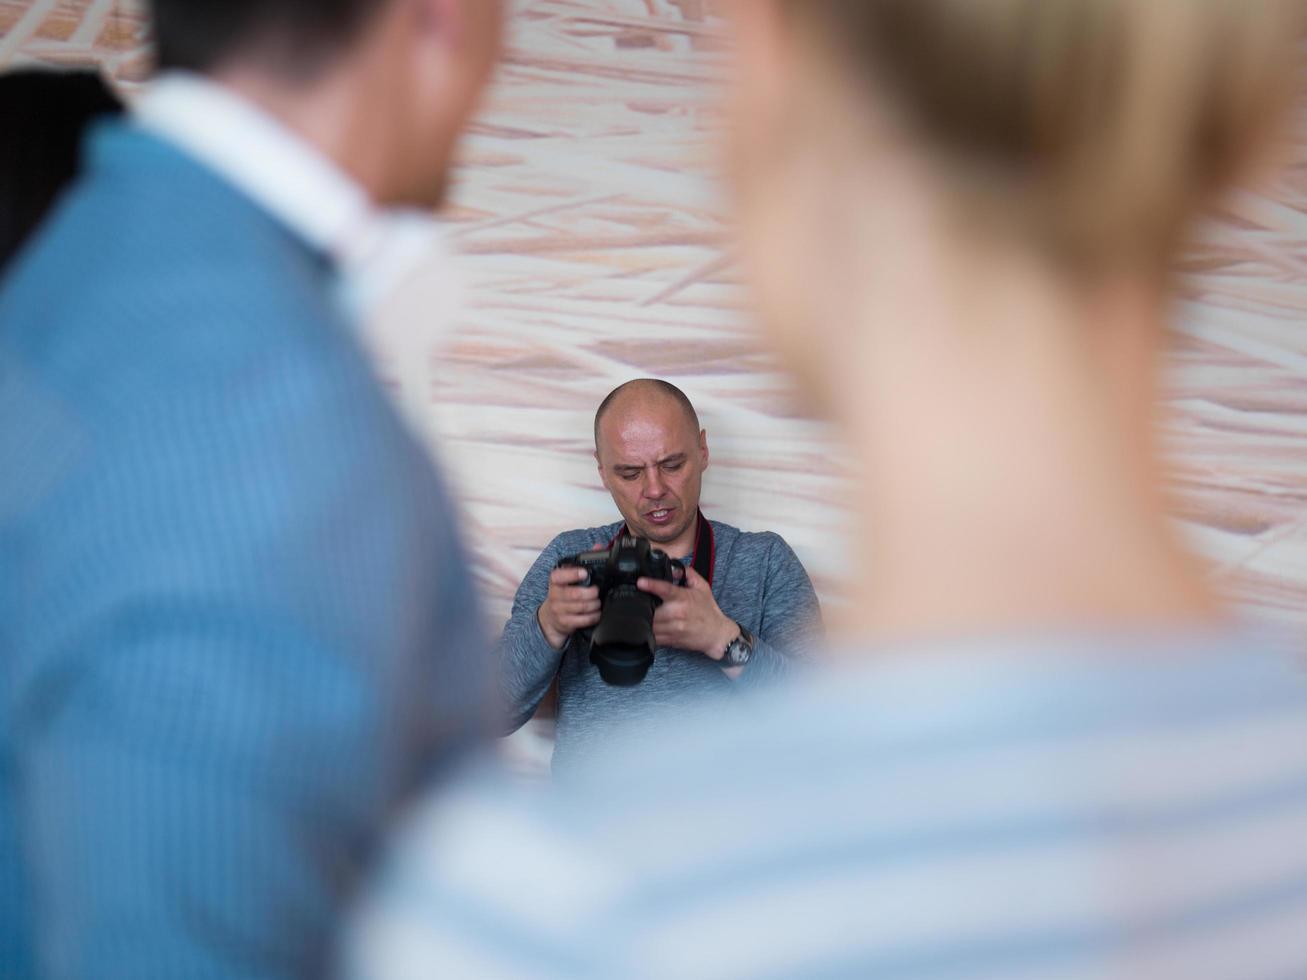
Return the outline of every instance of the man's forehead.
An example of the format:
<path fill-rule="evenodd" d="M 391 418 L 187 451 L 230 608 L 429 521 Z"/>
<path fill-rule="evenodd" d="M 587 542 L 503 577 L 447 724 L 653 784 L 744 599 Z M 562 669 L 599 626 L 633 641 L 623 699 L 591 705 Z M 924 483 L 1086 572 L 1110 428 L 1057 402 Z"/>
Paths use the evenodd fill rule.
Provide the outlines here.
<path fill-rule="evenodd" d="M 630 461 L 646 463 L 668 455 L 686 452 L 693 448 L 697 435 L 681 407 L 673 402 L 659 399 L 614 405 L 604 416 L 600 425 L 600 450 L 615 457 L 638 457 Z"/>

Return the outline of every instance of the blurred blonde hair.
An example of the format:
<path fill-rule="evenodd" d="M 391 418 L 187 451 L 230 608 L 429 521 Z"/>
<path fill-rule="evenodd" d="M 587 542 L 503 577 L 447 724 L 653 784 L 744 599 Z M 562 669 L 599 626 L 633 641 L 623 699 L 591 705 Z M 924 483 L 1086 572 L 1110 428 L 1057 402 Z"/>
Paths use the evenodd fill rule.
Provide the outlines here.
<path fill-rule="evenodd" d="M 985 214 L 1013 220 L 1081 272 L 1124 263 L 1164 264 L 1172 256 L 1192 218 L 1248 167 L 1276 128 L 1295 88 L 1304 24 L 1304 0 L 783 0 L 795 18 L 817 29 L 845 64 L 889 99 L 948 172 L 959 177 L 967 200 Z"/>

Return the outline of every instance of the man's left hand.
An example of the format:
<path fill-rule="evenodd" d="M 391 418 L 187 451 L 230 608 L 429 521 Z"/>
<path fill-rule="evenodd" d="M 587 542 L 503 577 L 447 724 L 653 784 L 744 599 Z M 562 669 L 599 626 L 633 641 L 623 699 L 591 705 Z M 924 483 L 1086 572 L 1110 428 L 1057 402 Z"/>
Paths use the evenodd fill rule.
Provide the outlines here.
<path fill-rule="evenodd" d="M 655 612 L 653 623 L 655 638 L 658 645 L 703 653 L 717 662 L 724 657 L 727 645 L 739 634 L 739 626 L 722 613 L 713 596 L 709 583 L 692 568 L 686 568 L 686 586 L 643 577 L 637 581 L 638 588 L 661 598 L 662 603 Z"/>

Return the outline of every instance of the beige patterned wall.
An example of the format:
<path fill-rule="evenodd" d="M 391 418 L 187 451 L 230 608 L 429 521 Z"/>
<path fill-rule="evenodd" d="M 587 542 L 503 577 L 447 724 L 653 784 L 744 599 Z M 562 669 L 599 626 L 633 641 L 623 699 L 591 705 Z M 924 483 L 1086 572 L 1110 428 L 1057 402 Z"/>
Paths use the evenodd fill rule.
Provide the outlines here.
<path fill-rule="evenodd" d="M 838 597 L 841 566 L 838 452 L 821 426 L 798 416 L 786 382 L 757 344 L 740 304 L 714 183 L 713 137 L 719 125 L 712 85 L 721 68 L 722 27 L 703 0 L 521 0 L 514 4 L 507 55 L 494 90 L 465 147 L 450 228 L 469 287 L 458 334 L 428 348 L 417 370 L 417 397 L 441 438 L 441 452 L 465 499 L 481 578 L 500 616 L 523 570 L 556 531 L 612 518 L 591 461 L 590 418 L 604 392 L 628 377 L 651 374 L 675 380 L 696 400 L 710 434 L 713 463 L 705 485 L 705 510 L 749 529 L 778 529 L 796 546 L 828 598 Z M 1236 199 L 1190 258 L 1180 345 L 1171 365 L 1169 438 L 1179 467 L 1180 520 L 1212 563 L 1220 583 L 1258 615 L 1307 628 L 1307 172 L 1301 151 L 1296 164 L 1269 187 Z M 144 26 L 133 0 L 0 0 L 0 63 L 101 61 L 128 90 L 147 72 Z"/>

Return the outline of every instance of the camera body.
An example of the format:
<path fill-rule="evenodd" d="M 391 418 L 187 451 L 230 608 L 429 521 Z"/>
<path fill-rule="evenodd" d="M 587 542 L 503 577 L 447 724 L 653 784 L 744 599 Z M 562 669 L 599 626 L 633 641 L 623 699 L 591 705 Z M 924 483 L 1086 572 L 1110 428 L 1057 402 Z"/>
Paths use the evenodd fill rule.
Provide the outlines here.
<path fill-rule="evenodd" d="M 597 586 L 601 605 L 601 618 L 591 632 L 589 660 L 598 668 L 603 681 L 614 686 L 634 686 L 643 680 L 653 662 L 656 648 L 652 624 L 655 609 L 662 603 L 660 598 L 637 588 L 636 581 L 642 577 L 674 582 L 674 563 L 661 549 L 653 547 L 647 539 L 621 534 L 610 547 L 563 557 L 555 567 L 580 567 L 588 572 L 588 580 L 580 584 Z"/>

